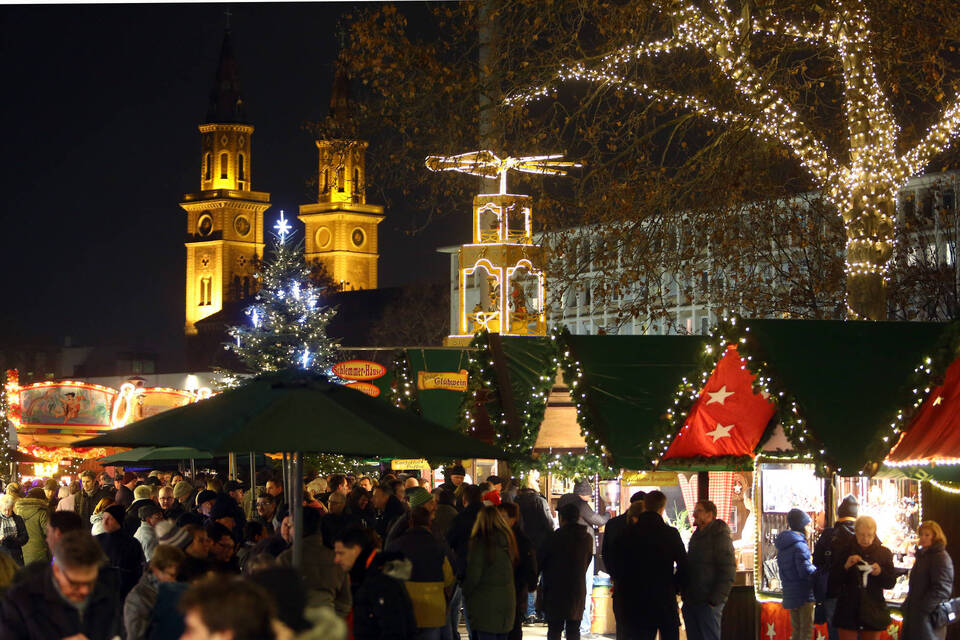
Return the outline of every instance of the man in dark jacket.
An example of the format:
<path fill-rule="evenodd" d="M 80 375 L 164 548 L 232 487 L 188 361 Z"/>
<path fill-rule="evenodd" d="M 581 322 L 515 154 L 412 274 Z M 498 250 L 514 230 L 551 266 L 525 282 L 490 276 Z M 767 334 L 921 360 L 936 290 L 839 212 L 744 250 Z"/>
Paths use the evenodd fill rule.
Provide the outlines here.
<path fill-rule="evenodd" d="M 97 482 L 97 476 L 95 472 L 87 470 L 80 473 L 81 485 L 81 491 L 76 494 L 74 498 L 74 511 L 82 518 L 80 519 L 90 528 L 90 518 L 93 514 L 95 508 L 100 501 L 104 496 L 102 489 Z"/>
<path fill-rule="evenodd" d="M 688 546 L 689 577 L 683 595 L 683 616 L 689 640 L 720 640 L 722 612 L 735 578 L 736 564 L 730 529 L 727 524 L 718 518 L 716 505 L 707 499 L 696 503 L 693 516 L 698 529 L 693 533 Z"/>
<path fill-rule="evenodd" d="M 833 623 L 833 618 L 836 607 L 838 594 L 836 589 L 830 589 L 829 578 L 833 565 L 834 550 L 839 546 L 844 547 L 855 537 L 854 528 L 859 506 L 857 498 L 852 495 L 847 495 L 836 509 L 838 518 L 834 527 L 829 527 L 824 529 L 814 547 L 812 559 L 817 571 L 814 577 L 814 593 L 818 608 L 822 607 L 823 615 L 817 617 L 826 620 L 830 640 L 839 640 L 839 635 Z"/>
<path fill-rule="evenodd" d="M 608 571 L 614 580 L 614 606 L 618 631 L 622 629 L 623 637 L 632 640 L 654 640 L 659 630 L 661 640 L 676 640 L 679 636 L 679 617 L 676 597 L 687 576 L 687 554 L 678 531 L 663 520 L 667 497 L 661 491 L 652 491 L 644 496 L 644 511 L 638 515 L 636 524 L 628 524 L 618 535 L 615 545 L 610 548 Z"/>
<path fill-rule="evenodd" d="M 134 500 L 134 490 L 138 479 L 134 473 L 128 471 L 123 474 L 120 485 L 117 490 L 115 498 L 115 502 L 128 509 Z"/>
<path fill-rule="evenodd" d="M 411 600 L 403 583 L 411 576 L 412 564 L 396 554 L 383 553 L 369 547 L 368 535 L 361 529 L 348 529 L 340 534 L 335 543 L 335 560 L 338 566 L 352 577 L 356 577 L 353 602 L 353 637 L 357 640 L 411 640 L 417 635 L 417 625 Z"/>
<path fill-rule="evenodd" d="M 811 520 L 808 514 L 799 509 L 793 508 L 787 515 L 789 529 L 781 532 L 774 541 L 777 551 L 777 562 L 783 594 L 782 606 L 790 612 L 791 626 L 793 630 L 792 637 L 806 639 L 813 636 L 814 611 L 813 600 L 813 575 L 816 570 L 811 562 L 806 533 L 806 529 Z"/>
<path fill-rule="evenodd" d="M 605 526 L 601 546 L 601 558 L 608 573 L 612 556 L 612 550 L 616 543 L 616 539 L 627 527 L 629 523 L 626 510 L 624 513 L 610 519 Z M 643 503 L 645 495 L 644 491 L 638 491 L 630 496 L 630 504 Z"/>
<path fill-rule="evenodd" d="M 94 537 L 108 558 L 108 565 L 119 571 L 120 579 L 120 597 L 124 599 L 131 589 L 139 582 L 145 560 L 144 554 L 140 543 L 123 529 L 121 524 L 124 516 L 124 508 L 120 505 L 112 505 L 103 511 L 103 517 L 102 522 L 105 532 Z"/>
<path fill-rule="evenodd" d="M 117 591 L 100 581 L 100 567 L 105 560 L 102 550 L 86 531 L 73 531 L 60 538 L 54 546 L 54 560 L 41 572 L 37 572 L 11 587 L 0 603 L 0 634 L 6 640 L 48 640 L 83 636 L 91 640 L 110 640 L 119 635 L 121 618 L 118 614 L 122 601 Z"/>
<path fill-rule="evenodd" d="M 585 573 L 585 585 L 587 593 L 592 593 L 594 570 L 594 555 L 596 551 L 596 533 L 595 528 L 605 525 L 611 517 L 602 507 L 599 513 L 595 512 L 589 502 L 593 494 L 593 487 L 587 480 L 580 480 L 575 485 L 574 493 L 563 495 L 558 502 L 558 509 L 566 504 L 573 504 L 578 508 L 579 516 L 578 523 L 585 526 L 588 533 L 591 537 L 592 548 L 590 562 Z M 592 598 L 586 598 L 580 630 L 582 635 L 590 633 L 591 608 Z"/>
<path fill-rule="evenodd" d="M 451 465 L 453 466 L 446 467 L 443 472 L 445 480 L 439 487 L 451 493 L 455 493 L 458 487 L 464 482 L 466 471 L 462 465 Z"/>
<path fill-rule="evenodd" d="M 520 488 L 515 501 L 520 510 L 520 527 L 531 542 L 535 554 L 555 528 L 553 519 L 547 499 L 534 486 Z M 532 623 L 538 620 L 535 605 L 535 589 L 529 594 L 527 605 L 524 609 L 527 623 Z"/>
<path fill-rule="evenodd" d="M 583 578 L 592 560 L 593 550 L 593 540 L 583 525 L 579 524 L 580 510 L 576 504 L 567 503 L 559 508 L 560 528 L 551 534 L 538 553 L 538 565 L 542 578 L 540 607 L 548 623 L 548 640 L 559 640 L 564 629 L 567 640 L 579 640 L 581 621 L 587 596 L 586 584 Z"/>
<path fill-rule="evenodd" d="M 321 515 L 317 509 L 307 508 L 303 510 L 303 554 L 301 566 L 297 567 L 303 575 L 307 589 L 308 607 L 332 607 L 340 617 L 346 617 L 351 607 L 351 592 L 347 574 L 335 563 L 335 553 L 324 544 L 323 535 L 321 531 Z M 292 548 L 279 554 L 278 561 L 281 566 L 293 566 Z"/>
<path fill-rule="evenodd" d="M 372 502 L 376 513 L 376 522 L 375 529 L 381 540 L 385 540 L 390 529 L 397 519 L 406 516 L 406 510 L 400 500 L 395 496 L 391 487 L 385 484 L 382 484 L 374 489 Z"/>

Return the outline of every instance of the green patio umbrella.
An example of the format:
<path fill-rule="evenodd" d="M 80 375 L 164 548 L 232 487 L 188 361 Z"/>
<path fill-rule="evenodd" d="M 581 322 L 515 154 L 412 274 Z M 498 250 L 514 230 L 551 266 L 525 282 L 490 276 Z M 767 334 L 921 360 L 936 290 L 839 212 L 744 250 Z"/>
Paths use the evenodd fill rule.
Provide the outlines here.
<path fill-rule="evenodd" d="M 205 451 L 314 452 L 358 456 L 465 458 L 505 458 L 502 450 L 429 421 L 411 412 L 309 373 L 293 371 L 260 376 L 241 387 L 230 390 L 206 400 L 163 412 L 100 436 L 79 442 L 77 446 L 192 447 Z"/>
<path fill-rule="evenodd" d="M 259 376 L 241 387 L 227 391 L 210 399 L 163 412 L 101 436 L 78 442 L 77 446 L 189 446 L 208 451 L 283 452 L 295 523 L 302 523 L 302 483 L 293 479 L 302 477 L 303 451 L 359 456 L 466 458 L 477 457 L 503 459 L 506 455 L 498 448 L 448 429 L 417 415 L 311 373 L 300 371 L 285 371 Z M 302 526 L 294 526 L 293 563 L 299 567 L 302 559 Z"/>
<path fill-rule="evenodd" d="M 131 464 L 143 462 L 200 459 L 211 459 L 215 457 L 209 452 L 187 447 L 138 447 L 125 452 L 115 454 L 99 459 L 100 463 L 104 465 L 114 465 Z"/>

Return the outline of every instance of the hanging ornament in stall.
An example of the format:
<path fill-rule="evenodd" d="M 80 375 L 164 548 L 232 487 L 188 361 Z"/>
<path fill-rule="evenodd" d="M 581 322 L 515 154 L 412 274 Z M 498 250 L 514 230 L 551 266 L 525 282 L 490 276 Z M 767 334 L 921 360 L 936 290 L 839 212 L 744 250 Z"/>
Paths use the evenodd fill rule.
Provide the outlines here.
<path fill-rule="evenodd" d="M 663 455 L 662 460 L 676 459 L 709 458 L 724 456 L 751 457 L 775 411 L 774 404 L 765 393 L 755 393 L 754 388 L 755 375 L 750 372 L 745 362 L 738 353 L 735 345 L 729 345 L 693 405 L 683 426 Z"/>

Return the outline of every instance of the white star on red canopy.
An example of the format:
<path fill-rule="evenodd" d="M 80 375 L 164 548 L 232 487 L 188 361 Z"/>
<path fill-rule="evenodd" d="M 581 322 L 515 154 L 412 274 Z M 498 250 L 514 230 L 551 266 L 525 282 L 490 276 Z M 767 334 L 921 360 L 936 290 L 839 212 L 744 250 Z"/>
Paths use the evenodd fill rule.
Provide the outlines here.
<path fill-rule="evenodd" d="M 681 430 L 674 438 L 664 455 L 662 460 L 704 458 L 725 456 L 752 457 L 774 411 L 774 405 L 769 396 L 753 391 L 755 376 L 750 372 L 734 345 L 730 345 L 726 349 L 696 400 L 691 407 Z"/>

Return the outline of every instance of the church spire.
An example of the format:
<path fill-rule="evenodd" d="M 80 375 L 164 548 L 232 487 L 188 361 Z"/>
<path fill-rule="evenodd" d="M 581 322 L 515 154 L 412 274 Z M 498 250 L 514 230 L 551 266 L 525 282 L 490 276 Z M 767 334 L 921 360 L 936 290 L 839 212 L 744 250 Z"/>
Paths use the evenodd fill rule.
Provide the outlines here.
<path fill-rule="evenodd" d="M 206 119 L 206 123 L 248 123 L 245 107 L 240 91 L 240 85 L 236 61 L 233 51 L 232 34 L 229 25 L 225 32 L 221 50 L 219 63 L 215 78 L 215 83 L 210 95 L 210 101 Z"/>
<path fill-rule="evenodd" d="M 346 125 L 350 118 L 349 97 L 349 79 L 342 62 L 338 62 L 336 66 L 334 80 L 331 90 L 331 94 L 329 110 L 329 117 L 339 125 Z"/>

